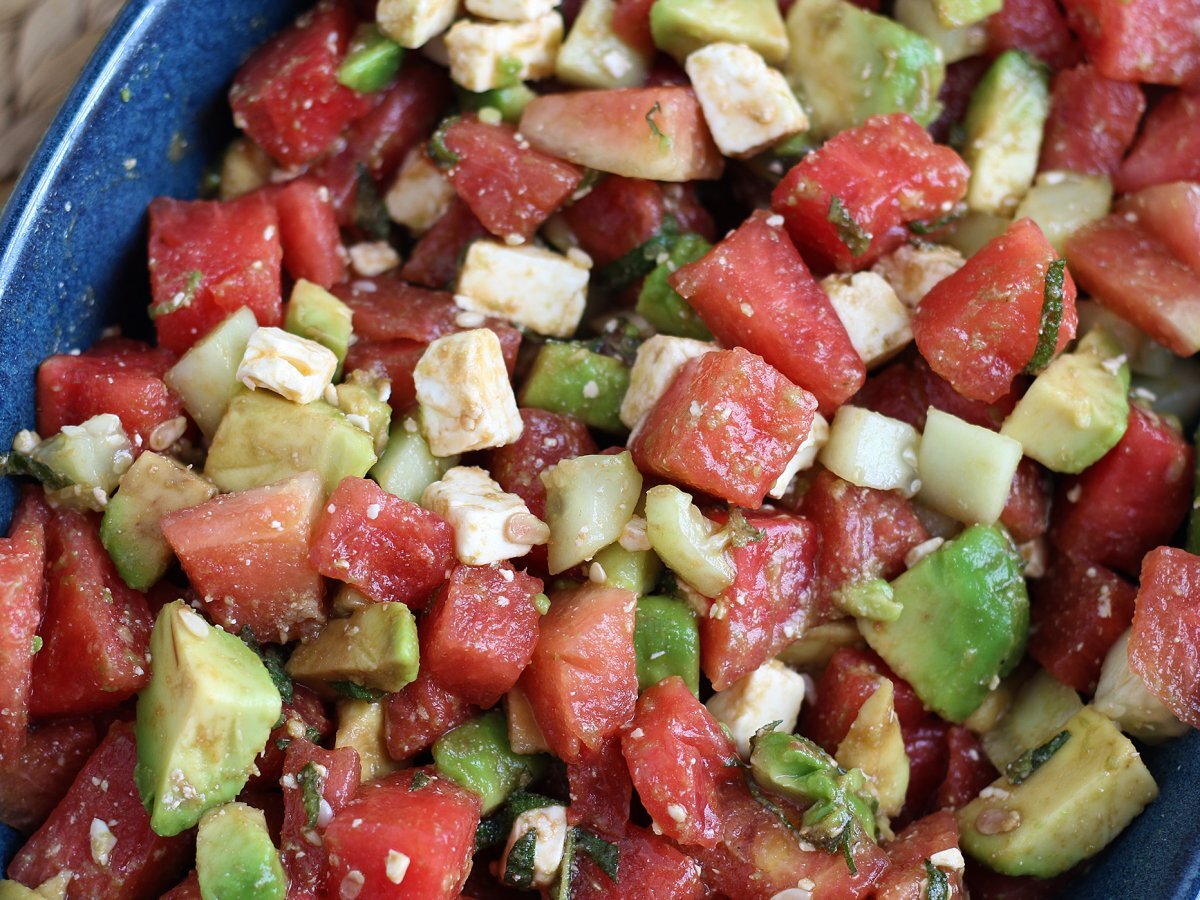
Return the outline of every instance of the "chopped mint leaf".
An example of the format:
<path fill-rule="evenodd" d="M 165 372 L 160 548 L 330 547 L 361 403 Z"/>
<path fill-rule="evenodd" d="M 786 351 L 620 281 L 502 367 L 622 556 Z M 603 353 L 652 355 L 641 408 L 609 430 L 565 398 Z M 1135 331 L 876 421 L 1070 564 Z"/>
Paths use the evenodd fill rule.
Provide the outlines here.
<path fill-rule="evenodd" d="M 573 829 L 576 848 L 587 854 L 596 864 L 614 883 L 619 882 L 619 850 L 618 846 L 602 839 L 579 827 Z"/>
<path fill-rule="evenodd" d="M 279 692 L 284 703 L 292 702 L 294 694 L 293 681 L 283 668 L 285 663 L 282 647 L 272 646 L 264 649 L 258 642 L 253 631 L 248 625 L 241 629 L 238 635 L 241 639 L 262 661 L 274 685 Z M 281 715 L 281 721 L 277 723 L 276 727 L 283 722 L 285 716 Z"/>
<path fill-rule="evenodd" d="M 368 688 L 349 681 L 328 682 L 328 687 L 341 695 L 350 699 L 377 702 L 385 695 L 384 691 Z"/>
<path fill-rule="evenodd" d="M 945 872 L 933 865 L 930 859 L 925 859 L 924 864 L 927 876 L 926 900 L 950 900 L 951 894 L 948 877 Z"/>
<path fill-rule="evenodd" d="M 448 168 L 461 161 L 461 157 L 455 152 L 448 148 L 444 140 L 450 127 L 460 118 L 456 115 L 444 118 L 432 135 L 429 142 L 428 152 L 434 162 L 441 168 Z"/>
<path fill-rule="evenodd" d="M 537 846 L 537 836 L 535 831 L 529 831 L 515 841 L 507 856 L 505 867 L 502 878 L 503 882 L 522 890 L 528 890 L 533 887 L 534 873 L 534 863 Z"/>
<path fill-rule="evenodd" d="M 1011 784 L 1018 785 L 1025 781 L 1039 768 L 1043 765 L 1069 740 L 1071 735 L 1069 731 L 1065 729 L 1038 747 L 1026 751 L 1006 766 L 1006 775 Z"/>
<path fill-rule="evenodd" d="M 432 778 L 426 772 L 418 771 L 413 776 L 410 787 L 410 791 L 415 791 L 420 790 L 432 782 Z"/>
<path fill-rule="evenodd" d="M 1058 342 L 1064 309 L 1064 274 L 1066 260 L 1059 258 L 1050 263 L 1045 276 L 1043 302 L 1037 343 L 1032 357 L 1025 370 L 1028 374 L 1037 374 L 1051 362 Z"/>
<path fill-rule="evenodd" d="M 153 319 L 176 312 L 191 305 L 195 298 L 196 293 L 204 278 L 204 272 L 194 270 L 188 273 L 184 287 L 166 302 L 152 305 L 149 310 L 149 317 Z"/>
<path fill-rule="evenodd" d="M 869 249 L 873 236 L 858 224 L 837 196 L 831 196 L 827 216 L 827 220 L 834 225 L 840 239 L 854 257 L 861 256 Z"/>
<path fill-rule="evenodd" d="M 302 791 L 302 799 L 306 817 L 306 827 L 310 829 L 316 827 L 320 811 L 320 803 L 322 799 L 321 789 L 323 784 L 323 779 L 315 763 L 309 762 L 300 771 L 296 779 Z"/>
<path fill-rule="evenodd" d="M 653 117 L 662 111 L 661 105 L 657 100 L 646 114 L 645 119 L 650 129 L 652 134 L 658 138 L 660 150 L 665 153 L 671 148 L 671 138 L 662 131 Z"/>
<path fill-rule="evenodd" d="M 386 240 L 390 234 L 391 224 L 386 207 L 373 178 L 362 163 L 357 165 L 358 171 L 355 190 L 354 213 L 354 223 L 361 229 L 376 240 Z"/>
<path fill-rule="evenodd" d="M 0 455 L 0 475 L 31 478 L 41 483 L 49 491 L 61 490 L 71 487 L 74 483 L 70 479 L 36 459 L 30 454 L 14 450 L 7 454 Z"/>

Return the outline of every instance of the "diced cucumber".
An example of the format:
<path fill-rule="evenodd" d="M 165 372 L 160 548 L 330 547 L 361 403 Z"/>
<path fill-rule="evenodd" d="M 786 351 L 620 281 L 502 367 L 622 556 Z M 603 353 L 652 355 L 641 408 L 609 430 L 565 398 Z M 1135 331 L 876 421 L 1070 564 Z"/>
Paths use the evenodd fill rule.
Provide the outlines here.
<path fill-rule="evenodd" d="M 58 433 L 27 450 L 16 448 L 4 457 L 0 469 L 8 474 L 31 475 L 43 483 L 52 502 L 81 509 L 102 510 L 133 461 L 132 446 L 117 416 L 108 413 L 92 417 L 79 425 L 65 425 Z"/>
<path fill-rule="evenodd" d="M 644 690 L 673 675 L 681 677 L 693 694 L 699 696 L 699 633 L 695 614 L 685 601 L 672 597 L 651 595 L 640 597 L 637 602 L 634 639 L 639 690 Z"/>
<path fill-rule="evenodd" d="M 940 19 L 937 0 L 896 0 L 892 14 L 899 23 L 930 40 L 940 48 L 947 65 L 983 52 L 987 45 L 987 34 L 985 28 L 977 23 L 949 26 Z"/>
<path fill-rule="evenodd" d="M 979 22 L 1000 11 L 1003 6 L 1003 0 L 933 0 L 933 5 L 940 20 L 947 27 L 960 27 Z"/>
<path fill-rule="evenodd" d="M 722 42 L 746 44 L 770 63 L 778 66 L 788 54 L 788 35 L 777 3 L 773 0 L 655 0 L 650 9 L 650 24 L 655 45 L 682 63 L 691 52 L 708 44 Z"/>
<path fill-rule="evenodd" d="M 360 93 L 374 93 L 387 87 L 399 71 L 404 59 L 404 48 L 388 37 L 374 23 L 364 23 L 357 31 L 338 70 L 337 78 L 340 83 Z"/>
<path fill-rule="evenodd" d="M 549 573 L 558 574 L 592 557 L 603 548 L 615 542 L 632 516 L 641 492 L 642 477 L 628 452 L 612 455 L 588 455 L 562 461 L 542 473 L 540 477 L 546 488 L 546 521 L 551 533 L 547 552 Z"/>
<path fill-rule="evenodd" d="M 284 324 L 284 328 L 289 332 L 321 344 L 335 353 L 338 362 L 334 380 L 341 378 L 342 367 L 352 335 L 352 310 L 328 290 L 301 278 L 293 288 L 287 308 Z"/>
<path fill-rule="evenodd" d="M 619 416 L 620 405 L 629 384 L 629 368 L 619 359 L 591 351 L 581 342 L 548 342 L 540 349 L 520 393 L 520 405 L 574 416 L 592 427 L 611 432 L 621 432 L 625 430 Z"/>
<path fill-rule="evenodd" d="M 369 476 L 388 492 L 414 503 L 419 503 L 424 490 L 431 484 L 441 479 L 444 474 L 459 464 L 460 456 L 438 457 L 433 455 L 414 418 L 408 416 L 393 424 L 386 449 L 370 472 Z"/>
<path fill-rule="evenodd" d="M 736 573 L 727 552 L 729 533 L 706 518 L 694 504 L 690 495 L 671 485 L 660 485 L 648 490 L 645 500 L 647 534 L 652 547 L 664 564 L 701 594 L 712 599 L 718 596 L 733 582 Z"/>
<path fill-rule="evenodd" d="M 490 108 L 499 112 L 502 121 L 512 124 L 517 124 L 525 106 L 538 95 L 523 82 L 513 85 L 476 93 L 460 89 L 456 92 L 462 107 L 469 110 L 480 111 Z"/>
<path fill-rule="evenodd" d="M 935 510 L 967 524 L 989 524 L 998 520 L 1007 502 L 1013 479 L 1022 456 L 1022 444 L 1015 439 L 967 422 L 930 406 L 920 448 L 918 469 L 921 483 L 918 500 Z"/>
<path fill-rule="evenodd" d="M 1039 746 L 1059 732 L 1067 721 L 1084 707 L 1079 695 L 1071 688 L 1058 681 L 1045 671 L 1040 669 L 1021 686 L 1007 711 L 996 726 L 983 735 L 982 742 L 987 756 L 1000 771 L 1026 751 Z"/>
<path fill-rule="evenodd" d="M 546 756 L 520 754 L 513 751 L 508 741 L 508 729 L 504 713 L 499 710 L 493 710 L 446 733 L 433 745 L 432 752 L 435 764 L 440 772 L 482 797 L 482 815 L 495 811 L 514 791 L 524 788 L 542 776 L 547 766 Z"/>
<path fill-rule="evenodd" d="M 917 473 L 918 454 L 921 438 L 917 431 L 906 423 L 860 407 L 845 405 L 839 408 L 830 426 L 829 439 L 819 454 L 819 461 L 834 474 L 855 485 L 884 490 L 898 490 L 906 496 L 912 496 L 920 486 Z"/>
<path fill-rule="evenodd" d="M 579 87 L 600 89 L 641 86 L 650 65 L 650 55 L 630 45 L 617 34 L 612 27 L 613 15 L 617 5 L 615 0 L 585 0 L 559 51 L 556 61 L 556 74 L 560 81 Z"/>
<path fill-rule="evenodd" d="M 958 251 L 965 257 L 969 258 L 989 242 L 1004 233 L 1012 222 L 1010 217 L 994 215 L 970 210 L 966 215 L 952 223 L 944 242 Z"/>
<path fill-rule="evenodd" d="M 1111 181 L 1105 176 L 1083 174 L 1066 171 L 1053 171 L 1039 173 L 1036 180 L 1016 209 L 1014 219 L 1029 217 L 1037 223 L 1058 255 L 1064 254 L 1067 239 L 1083 226 L 1108 214 L 1112 202 L 1113 192 Z"/>
<path fill-rule="evenodd" d="M 661 569 L 661 563 L 652 550 L 627 550 L 618 542 L 603 548 L 594 555 L 594 563 L 603 571 L 605 584 L 634 592 L 639 595 L 645 594 L 653 588 Z"/>
<path fill-rule="evenodd" d="M 239 386 L 236 375 L 251 335 L 258 327 L 254 312 L 244 307 L 231 315 L 188 350 L 166 374 L 163 381 L 180 397 L 186 410 L 205 435 L 210 438 L 216 433 L 218 426 Z"/>

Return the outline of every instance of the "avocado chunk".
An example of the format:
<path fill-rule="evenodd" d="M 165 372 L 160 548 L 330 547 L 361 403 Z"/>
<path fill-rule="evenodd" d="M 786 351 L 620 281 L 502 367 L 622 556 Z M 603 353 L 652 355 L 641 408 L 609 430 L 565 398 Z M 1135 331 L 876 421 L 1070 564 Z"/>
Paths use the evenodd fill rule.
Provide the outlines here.
<path fill-rule="evenodd" d="M 988 39 L 986 28 L 979 23 L 960 26 L 947 26 L 939 14 L 935 0 L 896 0 L 893 10 L 893 17 L 902 25 L 927 38 L 939 47 L 947 65 L 978 54 L 986 50 Z"/>
<path fill-rule="evenodd" d="M 942 546 L 892 582 L 894 599 L 903 607 L 896 621 L 859 620 L 860 628 L 868 644 L 910 685 L 925 704 L 950 721 L 961 722 L 979 707 L 991 688 L 1020 662 L 1025 649 L 1029 623 L 1029 603 L 1022 572 L 1022 562 L 1006 533 L 995 527 L 976 525 Z"/>
<path fill-rule="evenodd" d="M 542 776 L 547 769 L 547 757 L 514 753 L 509 743 L 507 719 L 501 710 L 493 710 L 446 733 L 433 745 L 432 754 L 438 771 L 482 797 L 482 814 L 486 815 L 498 808 L 513 792 L 524 788 Z"/>
<path fill-rule="evenodd" d="M 1000 11 L 1003 5 L 1003 0 L 932 0 L 940 21 L 948 28 L 970 25 L 980 21 Z"/>
<path fill-rule="evenodd" d="M 331 350 L 337 357 L 338 363 L 334 379 L 339 380 L 352 335 L 352 310 L 333 294 L 318 285 L 301 278 L 293 288 L 287 308 L 284 325 L 286 331 L 319 343 Z"/>
<path fill-rule="evenodd" d="M 0 900 L 43 900 L 42 895 L 27 887 L 19 882 L 10 880 L 4 880 L 0 882 Z"/>
<path fill-rule="evenodd" d="M 786 18 L 791 51 L 783 68 L 793 88 L 802 96 L 810 113 L 813 134 L 827 138 L 842 130 L 859 125 L 872 115 L 905 111 L 924 127 L 936 118 L 941 108 L 937 98 L 945 73 L 945 62 L 936 44 L 885 16 L 870 13 L 845 0 L 796 0 Z"/>
<path fill-rule="evenodd" d="M 1039 746 L 1059 732 L 1067 721 L 1083 708 L 1083 704 L 1076 692 L 1040 669 L 1020 687 L 1013 701 L 996 726 L 985 733 L 982 738 L 985 754 L 998 769 L 1002 769 L 1029 749 Z"/>
<path fill-rule="evenodd" d="M 782 63 L 788 52 L 788 36 L 776 0 L 655 0 L 650 9 L 651 31 L 655 45 L 682 64 L 690 53 L 708 44 L 722 42 L 745 44 L 757 52 L 769 63 L 775 65 Z"/>
<path fill-rule="evenodd" d="M 1157 785 L 1133 745 L 1111 721 L 1088 706 L 1074 715 L 1063 728 L 1068 738 L 1055 740 L 1058 749 L 1016 785 L 1006 775 L 957 813 L 963 849 L 978 861 L 1003 874 L 1048 877 L 1060 874 L 1103 849 L 1158 794 Z"/>
<path fill-rule="evenodd" d="M 206 811 L 234 798 L 242 789 L 282 710 L 281 697 L 261 659 L 239 638 L 209 624 L 181 600 L 163 606 L 151 634 L 151 679 L 137 700 L 136 732 L 138 758 L 134 778 L 156 834 L 173 836 L 195 825 Z"/>
<path fill-rule="evenodd" d="M 1058 473 L 1079 473 L 1101 458 L 1120 441 L 1126 429 L 1129 414 L 1128 393 L 1130 382 L 1130 370 L 1119 344 L 1102 328 L 1094 327 L 1080 342 L 1074 352 L 1060 355 L 1037 377 L 1002 426 L 1001 433 L 1020 442 L 1025 454 Z"/>
<path fill-rule="evenodd" d="M 643 84 L 653 54 L 631 46 L 613 29 L 613 19 L 617 4 L 614 0 L 585 0 L 556 57 L 555 72 L 560 81 L 579 87 L 601 89 L 639 86 Z"/>
<path fill-rule="evenodd" d="M 495 88 L 481 92 L 472 92 L 459 88 L 456 92 L 461 107 L 466 110 L 479 111 L 489 108 L 499 112 L 503 121 L 513 125 L 517 124 L 524 109 L 537 95 L 525 82 L 513 85 Z M 561 62 L 561 49 L 559 59 Z"/>
<path fill-rule="evenodd" d="M 56 435 L 38 442 L 32 432 L 22 432 L 16 437 L 12 451 L 0 457 L 0 474 L 27 476 L 40 480 L 53 504 L 94 511 L 101 510 L 133 461 L 132 446 L 117 416 L 107 413 L 95 416 L 78 425 L 64 425 Z"/>
<path fill-rule="evenodd" d="M 652 550 L 627 550 L 618 542 L 610 545 L 597 552 L 592 561 L 601 568 L 597 574 L 602 574 L 602 582 L 607 585 L 627 590 L 639 595 L 647 593 L 654 587 L 662 567 L 661 563 Z"/>
<path fill-rule="evenodd" d="M 701 236 L 689 232 L 677 237 L 666 251 L 667 259 L 657 265 L 644 279 L 637 298 L 636 312 L 644 317 L 659 333 L 705 341 L 712 341 L 712 334 L 689 304 L 670 286 L 668 279 L 677 269 L 702 257 L 711 249 L 711 245 Z"/>
<path fill-rule="evenodd" d="M 641 490 L 642 478 L 628 450 L 618 454 L 593 454 L 562 461 L 539 475 L 547 491 L 545 520 L 550 530 L 547 555 L 550 574 L 558 574 L 592 557 L 605 547 L 615 542 L 633 515 Z"/>
<path fill-rule="evenodd" d="M 1032 184 L 1037 168 L 1044 126 L 1049 113 L 1049 74 L 1044 64 L 1018 50 L 1007 50 L 995 60 L 973 92 L 964 121 L 965 134 L 963 156 L 971 171 L 966 201 L 971 210 L 998 215 L 1011 215 Z"/>
<path fill-rule="evenodd" d="M 520 405 L 575 416 L 591 427 L 610 432 L 621 432 L 625 430 L 619 416 L 620 405 L 629 384 L 629 367 L 619 359 L 592 351 L 582 342 L 549 342 L 540 349 L 520 393 Z"/>
<path fill-rule="evenodd" d="M 910 762 L 906 752 L 899 721 L 894 710 L 894 687 L 890 679 L 878 678 L 875 690 L 863 704 L 836 752 L 836 762 L 846 770 L 859 769 L 866 775 L 868 787 L 877 799 L 880 812 L 887 817 L 896 816 L 903 807 L 910 777 Z"/>
<path fill-rule="evenodd" d="M 268 391 L 244 391 L 234 396 L 212 442 L 204 472 L 223 492 L 232 492 L 267 485 L 304 471 L 313 470 L 321 475 L 326 492 L 331 493 L 345 476 L 364 476 L 376 462 L 372 435 L 347 420 L 346 415 L 323 400 L 301 405 Z"/>
<path fill-rule="evenodd" d="M 634 640 L 639 691 L 644 690 L 673 675 L 680 676 L 694 695 L 699 695 L 700 650 L 698 625 L 695 615 L 686 602 L 670 596 L 651 595 L 638 597 L 636 610 Z"/>
<path fill-rule="evenodd" d="M 211 810 L 200 820 L 196 841 L 196 868 L 201 896 L 206 900 L 283 900 L 287 892 L 287 883 L 278 852 L 271 839 L 263 812 L 244 803 L 232 802 Z"/>
<path fill-rule="evenodd" d="M 166 514 L 203 503 L 217 494 L 217 488 L 198 474 L 169 457 L 146 450 L 134 463 L 121 479 L 119 491 L 107 504 L 101 523 L 100 538 L 122 579 L 132 588 L 145 591 L 161 579 L 169 567 L 174 555 L 159 528 L 159 522 Z"/>
<path fill-rule="evenodd" d="M 419 659 L 418 640 L 415 620 L 409 608 L 403 602 L 372 603 L 345 619 L 335 619 L 327 623 L 315 640 L 297 647 L 285 667 L 289 675 L 300 682 L 321 685 L 349 682 L 363 688 L 391 693 L 400 690 L 417 677 Z"/>
<path fill-rule="evenodd" d="M 400 764 L 391 759 L 387 751 L 386 734 L 386 704 L 361 700 L 340 700 L 337 705 L 337 729 L 335 739 L 335 748 L 352 747 L 358 754 L 361 766 L 360 781 L 365 783 L 390 774 L 400 768 Z"/>
<path fill-rule="evenodd" d="M 736 573 L 728 553 L 729 533 L 704 516 L 688 494 L 671 485 L 658 485 L 646 492 L 645 505 L 647 533 L 651 546 L 666 566 L 705 597 L 714 598 L 732 584 Z"/>
<path fill-rule="evenodd" d="M 374 452 L 377 456 L 385 450 L 388 442 L 392 411 L 387 402 L 391 389 L 389 381 L 364 370 L 356 370 L 335 388 L 339 410 L 346 415 L 349 422 L 371 434 Z"/>
<path fill-rule="evenodd" d="M 190 348 L 164 376 L 164 381 L 181 399 L 187 412 L 208 438 L 214 435 L 233 397 L 241 389 L 236 374 L 251 336 L 258 327 L 254 312 L 244 307 L 228 317 Z"/>

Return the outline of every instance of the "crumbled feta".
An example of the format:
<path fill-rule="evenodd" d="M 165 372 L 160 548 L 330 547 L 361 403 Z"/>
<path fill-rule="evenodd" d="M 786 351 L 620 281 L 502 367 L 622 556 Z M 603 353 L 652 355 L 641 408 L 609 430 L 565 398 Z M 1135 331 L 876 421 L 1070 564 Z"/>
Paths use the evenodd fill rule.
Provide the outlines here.
<path fill-rule="evenodd" d="M 798 472 L 806 470 L 814 465 L 818 455 L 829 438 L 829 422 L 819 413 L 815 413 L 808 437 L 803 441 L 768 492 L 772 498 L 783 499 L 793 479 Z"/>
<path fill-rule="evenodd" d="M 379 0 L 376 10 L 376 18 L 381 31 L 404 47 L 411 49 L 419 48 L 451 26 L 458 12 L 460 0 Z"/>
<path fill-rule="evenodd" d="M 468 13 L 481 18 L 502 21 L 522 22 L 535 20 L 554 11 L 558 4 L 557 0 L 466 0 L 465 5 Z"/>
<path fill-rule="evenodd" d="M 911 569 L 928 556 L 940 548 L 945 542 L 944 538 L 939 536 L 935 536 L 911 548 L 905 555 L 904 560 L 906 568 Z"/>
<path fill-rule="evenodd" d="M 729 687 L 713 695 L 705 706 L 719 723 L 727 727 L 739 753 L 745 758 L 750 754 L 750 740 L 758 729 L 774 721 L 781 721 L 780 730 L 790 733 L 795 727 L 798 715 L 805 696 L 805 681 L 802 675 L 777 660 L 770 660 Z"/>
<path fill-rule="evenodd" d="M 386 876 L 391 883 L 399 885 L 403 882 L 410 864 L 410 857 L 405 854 L 395 850 L 388 850 L 385 867 Z"/>
<path fill-rule="evenodd" d="M 618 539 L 620 546 L 628 552 L 643 552 L 651 549 L 647 528 L 646 518 L 634 515 L 624 526 Z"/>
<path fill-rule="evenodd" d="M 109 863 L 112 851 L 116 845 L 117 839 L 105 821 L 99 818 L 93 818 L 90 824 L 89 832 L 91 856 L 93 860 L 98 866 L 107 867 Z"/>
<path fill-rule="evenodd" d="M 630 373 L 629 388 L 624 396 L 620 410 L 621 422 L 632 430 L 652 408 L 666 391 L 682 366 L 689 360 L 719 348 L 715 344 L 686 338 L 663 335 L 654 335 L 639 347 L 636 359 Z"/>
<path fill-rule="evenodd" d="M 680 804 L 672 803 L 667 806 L 667 812 L 670 818 L 677 823 L 681 823 L 685 821 L 687 817 L 687 809 Z"/>
<path fill-rule="evenodd" d="M 469 91 L 481 92 L 506 86 L 514 81 L 536 80 L 553 75 L 557 54 L 563 38 L 563 19 L 556 11 L 526 22 L 502 22 L 492 23 L 462 19 L 455 23 L 445 35 L 451 78 L 458 85 Z"/>
<path fill-rule="evenodd" d="M 449 181 L 429 158 L 423 146 L 418 146 L 409 151 L 394 182 L 385 197 L 385 204 L 391 219 L 417 234 L 423 233 L 445 214 L 457 194 Z"/>
<path fill-rule="evenodd" d="M 929 861 L 931 865 L 954 872 L 961 871 L 965 868 L 965 860 L 960 850 L 956 847 L 952 847 L 947 849 L 936 852 L 929 857 Z"/>
<path fill-rule="evenodd" d="M 314 341 L 295 335 L 276 327 L 259 327 L 251 336 L 237 372 L 237 379 L 250 389 L 265 388 L 297 403 L 306 404 L 322 397 L 326 386 L 330 385 L 339 361 L 333 351 Z"/>
<path fill-rule="evenodd" d="M 562 861 L 568 827 L 566 806 L 556 804 L 526 811 L 517 816 L 513 824 L 501 864 L 501 872 L 506 867 L 508 856 L 516 842 L 529 832 L 535 832 L 536 838 L 532 888 L 548 888 L 554 883 Z"/>
<path fill-rule="evenodd" d="M 711 43 L 693 52 L 687 58 L 685 66 L 715 143 L 725 156 L 748 157 L 808 128 L 807 116 L 781 72 L 768 66 L 763 57 L 746 45 L 729 43 Z"/>
<path fill-rule="evenodd" d="M 549 528 L 529 512 L 527 505 L 519 496 L 506 492 L 481 468 L 460 466 L 449 469 L 441 480 L 426 487 L 421 499 L 422 505 L 446 519 L 454 529 L 456 554 L 460 562 L 469 565 L 483 565 L 524 556 L 533 546 L 545 543 L 549 537 Z"/>
<path fill-rule="evenodd" d="M 416 395 L 420 405 L 422 430 L 433 454 L 442 457 L 509 444 L 521 437 L 523 427 L 498 338 L 490 329 L 473 329 L 438 338 L 427 347 L 414 370 Z"/>
<path fill-rule="evenodd" d="M 398 252 L 386 241 L 357 242 L 348 249 L 351 265 L 356 274 L 366 277 L 373 277 L 384 273 L 399 266 L 401 261 Z"/>
<path fill-rule="evenodd" d="M 895 292 L 884 278 L 872 272 L 860 272 L 852 275 L 832 275 L 822 280 L 821 285 L 828 296 L 854 347 L 868 368 L 887 360 L 906 346 L 913 338 L 909 311 L 900 301 Z"/>
<path fill-rule="evenodd" d="M 472 312 L 502 317 L 544 335 L 563 338 L 570 337 L 578 326 L 585 308 L 590 266 L 575 258 L 534 246 L 511 246 L 492 241 L 479 240 L 471 244 L 464 259 L 457 286 L 455 301 L 459 307 Z"/>
<path fill-rule="evenodd" d="M 871 271 L 883 277 L 893 289 L 899 300 L 908 308 L 914 309 L 927 292 L 938 283 L 961 268 L 965 261 L 961 254 L 951 246 L 925 244 L 906 244 L 882 258 L 873 266 Z"/>

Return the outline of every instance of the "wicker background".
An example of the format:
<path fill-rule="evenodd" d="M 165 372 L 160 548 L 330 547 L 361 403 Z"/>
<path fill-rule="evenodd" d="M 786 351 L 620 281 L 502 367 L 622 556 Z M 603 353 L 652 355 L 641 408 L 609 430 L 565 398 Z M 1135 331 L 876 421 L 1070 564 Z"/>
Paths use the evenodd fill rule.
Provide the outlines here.
<path fill-rule="evenodd" d="M 0 203 L 7 197 L 13 181 L 28 158 L 90 52 L 124 0 L 0 0 Z"/>

